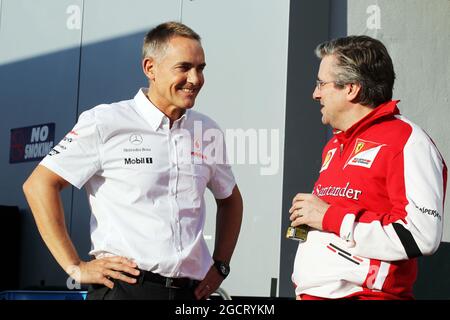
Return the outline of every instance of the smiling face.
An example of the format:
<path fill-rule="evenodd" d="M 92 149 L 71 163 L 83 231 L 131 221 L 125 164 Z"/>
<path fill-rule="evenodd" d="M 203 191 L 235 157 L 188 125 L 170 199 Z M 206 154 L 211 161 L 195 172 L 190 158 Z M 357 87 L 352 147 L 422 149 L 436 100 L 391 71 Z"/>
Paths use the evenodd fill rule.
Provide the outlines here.
<path fill-rule="evenodd" d="M 317 85 L 313 93 L 313 98 L 321 103 L 321 107 L 322 119 L 322 123 L 329 125 L 335 129 L 344 130 L 346 129 L 342 123 L 346 121 L 345 117 L 349 110 L 348 99 L 346 92 L 346 87 L 342 88 L 336 87 L 335 83 L 329 81 L 335 81 L 335 76 L 333 72 L 336 70 L 335 64 L 337 59 L 331 55 L 323 56 L 318 73 L 318 80 L 325 82 L 320 89 Z"/>
<path fill-rule="evenodd" d="M 205 62 L 204 51 L 199 41 L 185 37 L 175 36 L 168 41 L 166 49 L 159 58 L 148 58 L 144 59 L 143 64 L 144 72 L 150 80 L 150 87 L 148 96 L 152 103 L 173 120 L 177 119 L 183 114 L 185 110 L 193 107 L 197 96 L 204 83 L 203 70 L 206 66 Z"/>

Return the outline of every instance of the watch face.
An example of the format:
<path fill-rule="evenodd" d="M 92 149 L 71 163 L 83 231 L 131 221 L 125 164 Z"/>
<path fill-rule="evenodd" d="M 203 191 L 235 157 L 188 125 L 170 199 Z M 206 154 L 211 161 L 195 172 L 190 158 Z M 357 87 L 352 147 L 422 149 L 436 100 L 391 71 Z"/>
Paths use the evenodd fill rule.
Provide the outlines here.
<path fill-rule="evenodd" d="M 226 266 L 222 264 L 220 267 L 221 269 L 221 271 L 224 275 L 228 275 L 229 271 L 227 267 Z"/>
<path fill-rule="evenodd" d="M 227 277 L 230 272 L 230 268 L 229 267 L 226 263 L 219 261 L 215 261 L 215 265 L 218 270 L 224 278 Z"/>

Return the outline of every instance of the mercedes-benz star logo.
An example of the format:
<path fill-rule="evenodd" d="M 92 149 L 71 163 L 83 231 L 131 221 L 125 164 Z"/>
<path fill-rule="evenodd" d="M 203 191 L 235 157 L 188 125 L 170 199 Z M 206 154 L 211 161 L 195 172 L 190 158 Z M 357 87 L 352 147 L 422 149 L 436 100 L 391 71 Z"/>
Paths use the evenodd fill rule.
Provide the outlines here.
<path fill-rule="evenodd" d="M 140 134 L 134 133 L 130 136 L 129 140 L 132 144 L 137 145 L 141 144 L 143 142 L 143 138 Z"/>

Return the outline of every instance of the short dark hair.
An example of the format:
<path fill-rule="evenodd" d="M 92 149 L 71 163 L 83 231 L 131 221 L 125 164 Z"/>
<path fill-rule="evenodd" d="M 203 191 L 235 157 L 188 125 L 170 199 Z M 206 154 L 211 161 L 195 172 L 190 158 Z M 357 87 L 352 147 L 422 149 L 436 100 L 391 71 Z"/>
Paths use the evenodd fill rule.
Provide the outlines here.
<path fill-rule="evenodd" d="M 315 51 L 316 55 L 320 58 L 329 55 L 336 57 L 337 61 L 334 73 L 336 86 L 341 87 L 349 83 L 359 83 L 361 86 L 361 90 L 358 96 L 358 103 L 374 107 L 392 99 L 392 95 L 395 78 L 395 74 L 392 61 L 386 48 L 381 41 L 367 36 L 348 36 L 321 43 L 317 47 Z"/>
<path fill-rule="evenodd" d="M 201 42 L 200 36 L 190 28 L 184 24 L 177 22 L 171 21 L 160 24 L 154 28 L 149 31 L 144 38 L 142 53 L 143 58 L 150 57 L 154 57 L 159 55 L 166 49 L 168 41 L 175 36 L 179 36 L 188 38 L 196 40 Z"/>

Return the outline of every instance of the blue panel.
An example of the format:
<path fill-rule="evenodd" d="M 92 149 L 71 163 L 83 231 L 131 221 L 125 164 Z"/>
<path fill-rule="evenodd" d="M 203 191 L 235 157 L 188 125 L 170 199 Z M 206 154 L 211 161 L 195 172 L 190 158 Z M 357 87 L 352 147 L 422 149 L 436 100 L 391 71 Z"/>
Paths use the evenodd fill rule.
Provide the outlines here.
<path fill-rule="evenodd" d="M 86 300 L 87 291 L 33 291 L 19 290 L 17 291 L 6 291 L 0 292 L 0 300 Z"/>

